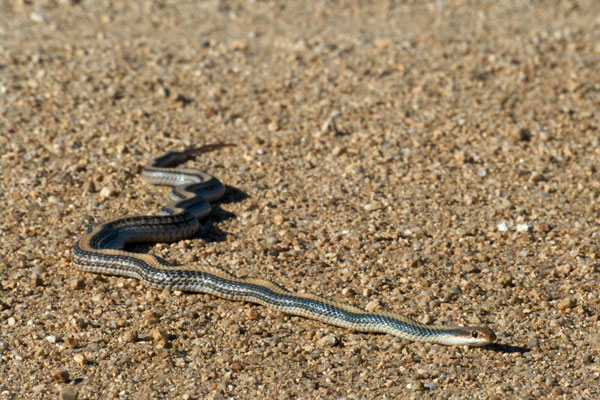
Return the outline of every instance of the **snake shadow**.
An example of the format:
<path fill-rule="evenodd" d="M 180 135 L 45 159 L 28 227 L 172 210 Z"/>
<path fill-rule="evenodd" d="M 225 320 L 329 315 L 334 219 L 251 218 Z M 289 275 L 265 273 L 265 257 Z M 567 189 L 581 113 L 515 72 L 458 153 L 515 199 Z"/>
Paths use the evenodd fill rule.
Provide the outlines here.
<path fill-rule="evenodd" d="M 225 184 L 226 191 L 222 198 L 217 202 L 211 204 L 211 213 L 204 218 L 200 220 L 200 227 L 196 233 L 189 238 L 192 239 L 202 239 L 208 243 L 220 242 L 226 240 L 228 233 L 218 228 L 217 224 L 236 217 L 236 214 L 225 210 L 220 206 L 223 204 L 231 204 L 240 202 L 250 197 L 247 193 L 239 189 Z"/>
<path fill-rule="evenodd" d="M 521 346 L 515 346 L 506 344 L 498 343 L 491 343 L 481 348 L 483 349 L 499 353 L 510 354 L 515 353 L 524 354 L 529 352 L 533 350 L 529 347 Z"/>
<path fill-rule="evenodd" d="M 240 202 L 251 197 L 245 192 L 232 186 L 225 185 L 225 193 L 220 200 L 211 204 L 211 212 L 205 217 L 200 220 L 200 227 L 196 233 L 189 237 L 189 239 L 201 239 L 208 243 L 215 243 L 223 241 L 231 234 L 218 228 L 218 224 L 222 222 L 236 217 L 236 214 L 225 210 L 219 205 L 224 204 L 231 204 Z M 156 243 L 132 243 L 125 246 L 125 250 L 140 253 L 147 253 Z"/>

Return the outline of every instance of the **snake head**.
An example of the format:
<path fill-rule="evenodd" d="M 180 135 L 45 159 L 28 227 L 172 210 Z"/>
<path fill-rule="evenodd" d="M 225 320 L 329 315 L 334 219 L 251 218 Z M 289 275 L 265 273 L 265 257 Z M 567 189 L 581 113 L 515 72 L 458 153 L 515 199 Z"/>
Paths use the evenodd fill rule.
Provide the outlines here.
<path fill-rule="evenodd" d="M 497 336 L 489 327 L 483 326 L 478 327 L 467 327 L 461 328 L 461 332 L 459 336 L 462 342 L 467 345 L 473 347 L 479 347 L 487 345 L 497 341 Z"/>

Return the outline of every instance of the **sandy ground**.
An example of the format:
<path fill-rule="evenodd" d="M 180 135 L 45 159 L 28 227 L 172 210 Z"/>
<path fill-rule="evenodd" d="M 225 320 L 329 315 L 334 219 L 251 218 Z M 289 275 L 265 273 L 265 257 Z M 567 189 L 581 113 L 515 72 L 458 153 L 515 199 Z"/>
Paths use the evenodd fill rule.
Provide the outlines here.
<path fill-rule="evenodd" d="M 60 397 L 64 399 L 347 398 L 591 399 L 600 397 L 600 164 L 600 8 L 597 1 L 303 1 L 18 1 L 0 0 L 0 153 L 2 210 L 0 224 L 0 399 Z M 220 141 L 238 144 L 188 163 L 220 178 L 229 189 L 195 238 L 140 249 L 181 264 L 207 261 L 243 276 L 267 277 L 295 291 L 316 293 L 363 307 L 390 309 L 428 323 L 487 324 L 497 332 L 499 343 L 479 349 L 410 343 L 388 335 L 362 334 L 208 295 L 153 291 L 132 279 L 91 275 L 73 269 L 70 250 L 88 226 L 126 215 L 153 214 L 166 202 L 168 189 L 145 184 L 139 176 L 141 165 L 163 152 Z"/>

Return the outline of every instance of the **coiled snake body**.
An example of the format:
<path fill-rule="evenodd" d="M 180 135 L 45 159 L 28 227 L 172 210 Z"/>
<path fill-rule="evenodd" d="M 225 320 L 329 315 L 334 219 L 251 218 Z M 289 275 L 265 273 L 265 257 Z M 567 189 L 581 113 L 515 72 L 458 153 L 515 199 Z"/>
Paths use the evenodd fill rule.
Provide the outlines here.
<path fill-rule="evenodd" d="M 215 178 L 201 171 L 189 169 L 174 169 L 173 167 L 198 154 L 230 145 L 224 144 L 213 144 L 178 152 L 170 152 L 153 160 L 143 169 L 142 176 L 150 183 L 174 186 L 171 196 L 171 200 L 157 216 L 136 216 L 119 219 L 90 228 L 73 247 L 73 263 L 79 270 L 97 273 L 137 278 L 152 288 L 208 293 L 222 298 L 257 303 L 285 313 L 311 318 L 326 323 L 362 332 L 373 332 L 386 333 L 410 340 L 451 345 L 481 346 L 494 342 L 497 336 L 487 327 L 455 327 L 426 325 L 396 313 L 381 311 L 369 312 L 357 307 L 337 302 L 314 295 L 293 293 L 273 282 L 262 279 L 246 279 L 237 277 L 221 268 L 213 266 L 176 266 L 156 256 L 125 251 L 125 244 L 133 242 L 173 242 L 192 236 L 199 228 L 199 220 L 210 212 L 210 202 L 218 200 L 224 193 L 224 186 Z"/>

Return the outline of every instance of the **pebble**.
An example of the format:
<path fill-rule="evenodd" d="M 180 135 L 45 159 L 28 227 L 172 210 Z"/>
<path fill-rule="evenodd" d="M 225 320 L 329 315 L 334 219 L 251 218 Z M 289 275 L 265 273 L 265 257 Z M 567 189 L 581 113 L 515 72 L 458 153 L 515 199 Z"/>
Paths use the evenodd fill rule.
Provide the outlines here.
<path fill-rule="evenodd" d="M 575 307 L 576 303 L 575 300 L 570 297 L 566 297 L 562 299 L 557 303 L 557 308 L 560 310 L 566 310 Z"/>
<path fill-rule="evenodd" d="M 165 331 L 160 329 L 154 329 L 151 333 L 151 338 L 156 342 L 166 342 L 170 340 L 169 334 Z"/>
<path fill-rule="evenodd" d="M 75 318 L 71 320 L 73 325 L 77 327 L 80 330 L 86 329 L 88 325 L 88 323 L 82 318 Z"/>
<path fill-rule="evenodd" d="M 46 21 L 46 19 L 44 15 L 40 12 L 35 11 L 30 13 L 30 19 L 34 22 L 42 23 Z"/>
<path fill-rule="evenodd" d="M 532 229 L 531 225 L 525 224 L 517 224 L 517 228 L 516 226 L 517 232 L 523 233 L 530 232 Z"/>
<path fill-rule="evenodd" d="M 381 305 L 379 301 L 380 300 L 375 299 L 373 300 L 372 300 L 365 306 L 365 310 L 370 312 L 375 311 L 379 309 L 381 309 Z"/>
<path fill-rule="evenodd" d="M 238 362 L 233 362 L 230 367 L 232 371 L 237 372 L 239 372 L 243 370 L 243 366 Z"/>
<path fill-rule="evenodd" d="M 84 355 L 80 354 L 76 354 L 73 358 L 76 363 L 81 366 L 87 365 L 88 361 Z"/>
<path fill-rule="evenodd" d="M 85 288 L 85 283 L 83 280 L 76 278 L 69 280 L 68 286 L 73 290 L 80 290 Z"/>
<path fill-rule="evenodd" d="M 106 297 L 104 294 L 101 294 L 99 293 L 93 296 L 92 296 L 91 300 L 95 303 L 100 304 L 104 302 Z"/>
<path fill-rule="evenodd" d="M 86 182 L 83 187 L 83 192 L 88 194 L 92 194 L 97 192 L 97 189 L 94 182 L 90 180 L 91 181 L 86 181 Z"/>
<path fill-rule="evenodd" d="M 47 271 L 47 268 L 45 266 L 38 264 L 36 264 L 33 270 L 33 276 L 39 276 L 43 274 Z"/>
<path fill-rule="evenodd" d="M 321 348 L 328 347 L 332 347 L 338 344 L 339 343 L 339 339 L 334 335 L 332 333 L 321 338 L 317 341 L 317 345 Z"/>
<path fill-rule="evenodd" d="M 138 335 L 137 331 L 125 331 L 121 337 L 121 340 L 125 343 L 132 343 L 137 341 L 138 339 Z"/>
<path fill-rule="evenodd" d="M 259 313 L 257 312 L 255 308 L 250 308 L 246 310 L 246 317 L 250 320 L 258 320 L 260 317 Z"/>
<path fill-rule="evenodd" d="M 57 382 L 66 383 L 70 381 L 69 373 L 66 369 L 62 368 L 61 369 L 57 369 L 52 371 L 51 374 L 52 379 Z"/>
<path fill-rule="evenodd" d="M 78 396 L 78 390 L 76 387 L 72 386 L 62 386 L 59 391 L 60 395 L 59 395 L 61 400 L 77 400 Z"/>
<path fill-rule="evenodd" d="M 79 341 L 76 339 L 72 337 L 68 337 L 64 339 L 65 346 L 70 349 L 71 349 L 75 348 L 79 346 Z"/>
<path fill-rule="evenodd" d="M 424 384 L 420 381 L 415 381 L 417 382 L 410 383 L 408 386 L 408 388 L 414 390 L 412 391 L 421 392 L 425 390 L 425 388 Z"/>
<path fill-rule="evenodd" d="M 101 198 L 108 198 L 116 195 L 117 193 L 116 189 L 115 188 L 111 186 L 106 186 L 108 187 L 104 187 L 101 189 L 99 194 Z"/>

